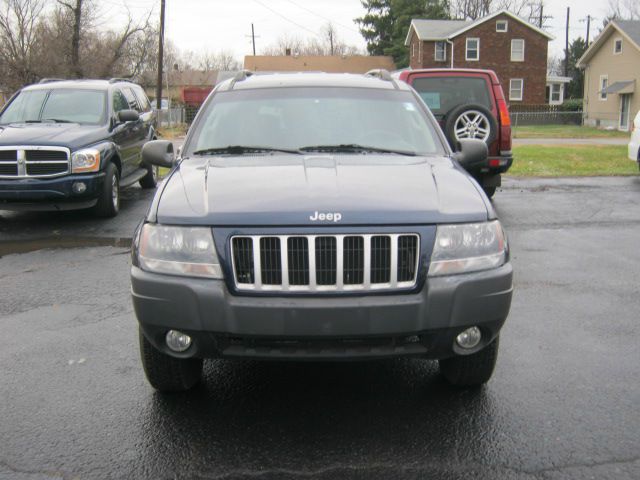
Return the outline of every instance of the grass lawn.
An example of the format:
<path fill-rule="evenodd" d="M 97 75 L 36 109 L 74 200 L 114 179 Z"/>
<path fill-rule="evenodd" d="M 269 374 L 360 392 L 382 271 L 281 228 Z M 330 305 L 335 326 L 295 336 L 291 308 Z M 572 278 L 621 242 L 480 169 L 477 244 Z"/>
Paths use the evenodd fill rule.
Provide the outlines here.
<path fill-rule="evenodd" d="M 178 137 L 186 134 L 187 126 L 185 125 L 180 125 L 169 128 L 170 127 L 158 127 L 158 138 L 166 140 L 172 140 Z"/>
<path fill-rule="evenodd" d="M 629 138 L 630 132 L 623 132 L 616 130 L 607 130 L 590 127 L 586 127 L 574 125 L 536 125 L 534 126 L 519 126 L 513 128 L 513 138 Z"/>
<path fill-rule="evenodd" d="M 638 164 L 628 159 L 626 146 L 604 146 L 584 145 L 556 146 L 524 145 L 522 146 L 514 146 L 514 163 L 507 174 L 513 176 L 537 176 L 546 177 L 569 176 L 593 176 L 638 175 Z"/>

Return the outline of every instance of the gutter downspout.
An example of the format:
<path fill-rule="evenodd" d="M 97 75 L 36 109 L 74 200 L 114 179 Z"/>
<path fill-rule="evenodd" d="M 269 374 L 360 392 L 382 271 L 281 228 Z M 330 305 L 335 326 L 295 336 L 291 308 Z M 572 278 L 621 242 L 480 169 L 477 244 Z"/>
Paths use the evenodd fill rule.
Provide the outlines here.
<path fill-rule="evenodd" d="M 447 39 L 446 42 L 448 44 L 451 46 L 451 64 L 450 68 L 453 69 L 454 67 L 454 44 L 451 40 Z"/>

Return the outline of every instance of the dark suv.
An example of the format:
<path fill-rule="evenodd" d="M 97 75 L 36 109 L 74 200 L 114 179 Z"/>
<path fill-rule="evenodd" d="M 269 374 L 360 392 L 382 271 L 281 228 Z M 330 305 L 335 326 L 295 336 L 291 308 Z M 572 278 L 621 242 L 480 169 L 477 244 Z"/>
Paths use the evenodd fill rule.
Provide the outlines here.
<path fill-rule="evenodd" d="M 139 182 L 143 188 L 155 188 L 157 168 L 141 164 L 141 151 L 143 144 L 156 136 L 156 116 L 141 86 L 122 79 L 102 80 L 44 80 L 37 84 L 25 87 L 16 94 L 0 112 L 0 210 L 67 210 L 91 208 L 98 216 L 111 217 L 118 213 L 120 188 Z"/>
<path fill-rule="evenodd" d="M 421 69 L 400 71 L 396 76 L 410 85 L 417 91 L 436 117 L 452 148 L 456 150 L 459 139 L 480 139 L 488 143 L 489 155 L 486 165 L 470 172 L 481 185 L 489 197 L 493 196 L 497 187 L 501 185 L 501 175 L 509 169 L 513 160 L 511 149 L 511 126 L 509 114 L 503 91 L 497 75 L 492 70 L 462 69 Z"/>
<path fill-rule="evenodd" d="M 443 376 L 454 385 L 475 386 L 490 380 L 498 353 L 498 337 L 509 311 L 513 286 L 507 239 L 489 199 L 464 169 L 487 161 L 487 145 L 478 139 L 462 139 L 460 152 L 453 153 L 433 117 L 413 89 L 381 70 L 365 75 L 307 73 L 252 75 L 246 72 L 218 85 L 202 106 L 176 159 L 170 141 L 151 141 L 142 149 L 146 163 L 173 168 L 157 192 L 149 211 L 134 236 L 131 273 L 133 304 L 139 324 L 142 361 L 149 382 L 160 391 L 188 390 L 200 380 L 205 358 L 246 358 L 280 360 L 360 360 L 411 356 L 439 360 Z"/>

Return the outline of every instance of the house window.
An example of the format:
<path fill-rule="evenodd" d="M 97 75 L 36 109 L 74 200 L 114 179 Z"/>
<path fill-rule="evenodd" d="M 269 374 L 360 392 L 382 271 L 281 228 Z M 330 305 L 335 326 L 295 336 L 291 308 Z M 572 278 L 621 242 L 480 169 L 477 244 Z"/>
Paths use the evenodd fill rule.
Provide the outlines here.
<path fill-rule="evenodd" d="M 412 43 L 412 49 L 411 56 L 414 57 L 415 57 L 415 50 L 416 44 L 414 43 L 416 42 Z"/>
<path fill-rule="evenodd" d="M 620 38 L 616 38 L 614 41 L 614 54 L 618 54 L 622 53 L 622 39 Z"/>
<path fill-rule="evenodd" d="M 608 76 L 606 75 L 601 75 L 599 84 L 600 86 L 599 95 L 599 99 L 603 101 L 607 101 L 607 94 L 602 91 L 607 88 L 608 84 Z"/>
<path fill-rule="evenodd" d="M 480 38 L 466 38 L 466 50 L 465 59 L 468 61 L 479 61 L 479 52 Z"/>
<path fill-rule="evenodd" d="M 508 30 L 508 21 L 506 20 L 499 20 L 497 21 L 496 22 L 496 32 L 507 32 Z"/>
<path fill-rule="evenodd" d="M 510 82 L 509 95 L 509 99 L 516 101 L 521 101 L 523 97 L 523 79 L 511 79 Z"/>
<path fill-rule="evenodd" d="M 552 83 L 551 86 L 550 98 L 552 104 L 558 104 L 562 102 L 561 95 L 561 84 L 557 83 Z"/>
<path fill-rule="evenodd" d="M 446 61 L 446 43 L 444 42 L 435 42 L 435 52 L 434 57 L 435 61 Z"/>
<path fill-rule="evenodd" d="M 511 44 L 511 61 L 516 62 L 524 62 L 524 53 L 525 43 L 524 39 L 512 39 Z"/>

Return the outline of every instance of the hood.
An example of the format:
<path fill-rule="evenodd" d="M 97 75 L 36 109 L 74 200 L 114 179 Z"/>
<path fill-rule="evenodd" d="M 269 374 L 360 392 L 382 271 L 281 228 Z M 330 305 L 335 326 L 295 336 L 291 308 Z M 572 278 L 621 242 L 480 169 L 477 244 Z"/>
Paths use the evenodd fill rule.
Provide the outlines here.
<path fill-rule="evenodd" d="M 157 208 L 156 218 L 159 223 L 223 226 L 290 226 L 398 225 L 480 221 L 487 220 L 489 213 L 485 200 L 472 179 L 445 157 L 414 157 L 383 155 L 344 155 L 328 156 L 276 155 L 271 156 L 211 157 L 185 159 L 167 180 L 155 204 Z"/>
<path fill-rule="evenodd" d="M 61 123 L 35 123 L 33 124 L 18 124 L 4 125 L 0 126 L 0 146 L 26 146 L 30 145 L 47 146 L 59 146 L 68 147 L 72 150 L 98 142 L 107 136 L 107 128 L 103 126 L 71 124 Z"/>

